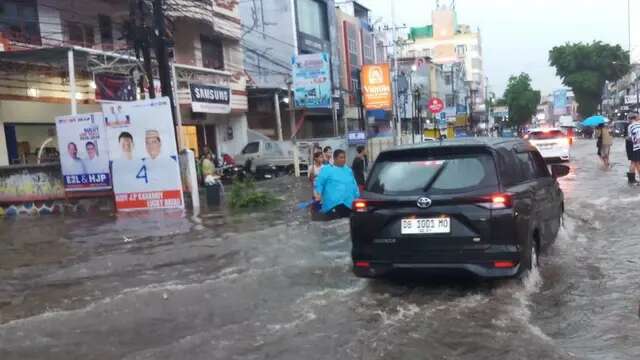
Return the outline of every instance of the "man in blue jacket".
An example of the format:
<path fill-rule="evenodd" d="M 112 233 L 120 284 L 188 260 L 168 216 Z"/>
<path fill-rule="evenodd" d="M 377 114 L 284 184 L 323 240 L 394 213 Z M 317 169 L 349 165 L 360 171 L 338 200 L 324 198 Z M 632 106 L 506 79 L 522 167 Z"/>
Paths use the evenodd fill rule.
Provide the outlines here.
<path fill-rule="evenodd" d="M 334 164 L 324 166 L 316 179 L 315 190 L 316 200 L 322 203 L 321 212 L 332 218 L 348 217 L 351 211 L 352 202 L 360 196 L 357 184 L 351 169 L 346 166 L 346 153 L 339 149 L 334 151 Z"/>

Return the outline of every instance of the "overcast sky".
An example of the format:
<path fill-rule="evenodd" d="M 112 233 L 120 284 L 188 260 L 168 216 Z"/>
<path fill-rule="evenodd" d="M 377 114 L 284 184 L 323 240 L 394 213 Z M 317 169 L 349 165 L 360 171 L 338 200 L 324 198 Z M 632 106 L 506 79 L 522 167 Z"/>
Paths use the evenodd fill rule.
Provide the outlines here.
<path fill-rule="evenodd" d="M 555 70 L 548 66 L 548 51 L 554 46 L 567 42 L 599 40 L 628 48 L 627 11 L 627 0 L 457 0 L 456 5 L 459 24 L 469 24 L 473 29 L 480 27 L 482 33 L 484 66 L 492 91 L 501 96 L 510 75 L 526 72 L 532 76 L 534 88 L 541 90 L 545 95 L 562 86 L 560 79 L 555 76 Z M 423 26 L 431 23 L 431 12 L 435 7 L 436 0 L 359 0 L 359 2 L 371 9 L 373 20 L 384 16 L 384 22 L 390 24 L 391 1 L 396 2 L 396 25 Z M 441 4 L 449 4 L 451 0 L 441 0 Z"/>

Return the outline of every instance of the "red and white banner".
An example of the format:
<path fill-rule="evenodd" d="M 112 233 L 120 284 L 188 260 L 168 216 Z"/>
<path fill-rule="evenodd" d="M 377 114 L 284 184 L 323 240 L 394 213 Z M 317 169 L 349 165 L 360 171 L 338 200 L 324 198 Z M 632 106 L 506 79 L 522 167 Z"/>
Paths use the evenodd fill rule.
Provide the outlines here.
<path fill-rule="evenodd" d="M 156 98 L 158 99 L 129 102 L 106 103 L 102 105 L 107 131 L 112 172 L 114 193 L 118 210 L 128 210 L 170 208 L 183 208 L 184 204 L 176 144 L 170 105 L 168 98 Z"/>

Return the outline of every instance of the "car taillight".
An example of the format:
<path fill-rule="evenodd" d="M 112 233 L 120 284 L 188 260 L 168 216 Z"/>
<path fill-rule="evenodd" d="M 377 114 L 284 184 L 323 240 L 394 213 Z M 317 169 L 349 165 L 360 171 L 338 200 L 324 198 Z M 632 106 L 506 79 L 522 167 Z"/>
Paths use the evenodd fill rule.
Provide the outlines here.
<path fill-rule="evenodd" d="M 360 199 L 356 200 L 355 200 L 352 205 L 353 211 L 362 213 L 368 211 L 368 206 L 367 201 Z"/>
<path fill-rule="evenodd" d="M 516 262 L 512 261 L 504 261 L 498 260 L 500 261 L 494 261 L 494 268 L 512 268 L 516 266 Z"/>
<path fill-rule="evenodd" d="M 505 193 L 500 193 L 496 194 L 493 194 L 484 198 L 476 204 L 485 208 L 494 210 L 511 208 L 512 204 L 512 195 Z"/>
<path fill-rule="evenodd" d="M 571 142 L 570 138 L 566 137 L 564 138 L 562 138 L 560 142 L 563 145 L 570 145 L 571 143 Z"/>
<path fill-rule="evenodd" d="M 365 268 L 369 268 L 370 266 L 370 265 L 369 261 L 357 261 L 354 263 L 355 267 Z"/>

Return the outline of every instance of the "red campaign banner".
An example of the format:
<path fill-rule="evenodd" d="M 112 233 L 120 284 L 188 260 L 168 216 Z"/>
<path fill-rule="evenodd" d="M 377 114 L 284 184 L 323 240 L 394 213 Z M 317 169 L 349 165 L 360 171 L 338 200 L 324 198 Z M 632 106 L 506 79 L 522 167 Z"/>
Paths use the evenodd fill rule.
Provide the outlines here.
<path fill-rule="evenodd" d="M 117 101 L 133 101 L 136 97 L 136 91 L 135 84 L 130 76 L 106 73 L 99 73 L 94 76 L 96 86 L 95 93 L 96 100 Z"/>
<path fill-rule="evenodd" d="M 182 208 L 182 195 L 181 190 L 171 190 L 169 191 L 161 191 L 139 192 L 125 193 L 115 194 L 116 204 L 118 210 L 156 209 L 163 208 Z"/>

